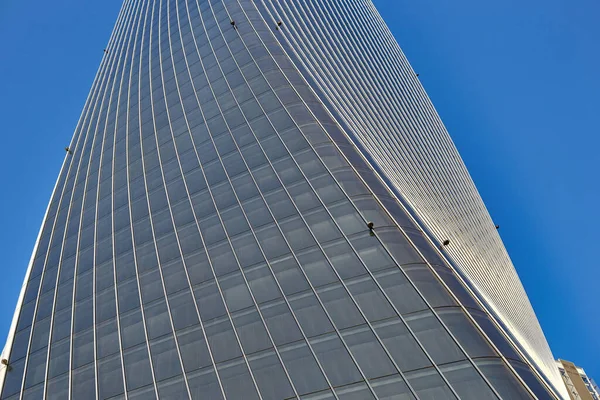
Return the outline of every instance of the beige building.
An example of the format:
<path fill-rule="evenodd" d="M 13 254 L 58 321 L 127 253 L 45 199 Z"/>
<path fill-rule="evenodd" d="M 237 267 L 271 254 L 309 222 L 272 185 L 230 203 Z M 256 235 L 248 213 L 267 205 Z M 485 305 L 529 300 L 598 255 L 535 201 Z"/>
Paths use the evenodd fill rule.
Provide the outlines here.
<path fill-rule="evenodd" d="M 560 359 L 556 361 L 558 368 L 567 388 L 569 395 L 572 400 L 600 400 L 600 395 L 598 387 L 592 379 L 588 377 L 584 370 L 571 362 Z"/>

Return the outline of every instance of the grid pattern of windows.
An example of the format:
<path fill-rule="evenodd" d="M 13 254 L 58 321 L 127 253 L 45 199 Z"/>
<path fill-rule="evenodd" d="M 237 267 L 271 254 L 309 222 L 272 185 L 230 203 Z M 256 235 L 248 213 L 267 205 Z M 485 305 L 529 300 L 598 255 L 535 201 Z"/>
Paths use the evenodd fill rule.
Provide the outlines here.
<path fill-rule="evenodd" d="M 553 356 L 525 291 L 492 220 L 453 142 L 403 52 L 370 0 L 319 0 L 285 1 L 263 0 L 254 2 L 265 19 L 283 22 L 274 36 L 338 121 L 369 156 L 371 163 L 386 179 L 394 190 L 411 208 L 439 245 L 449 239 L 451 244 L 443 248 L 455 265 L 483 295 L 536 365 L 557 388 L 564 386 L 555 367 Z M 395 2 L 400 11 L 403 7 L 403 2 Z M 563 387 L 562 396 L 568 396 Z"/>
<path fill-rule="evenodd" d="M 554 398 L 520 355 L 375 174 L 296 69 L 276 39 L 276 24 L 263 18 L 253 0 L 126 0 L 60 175 L 36 247 L 7 356 L 9 363 L 1 389 L 1 399 L 260 399 L 504 399 Z"/>

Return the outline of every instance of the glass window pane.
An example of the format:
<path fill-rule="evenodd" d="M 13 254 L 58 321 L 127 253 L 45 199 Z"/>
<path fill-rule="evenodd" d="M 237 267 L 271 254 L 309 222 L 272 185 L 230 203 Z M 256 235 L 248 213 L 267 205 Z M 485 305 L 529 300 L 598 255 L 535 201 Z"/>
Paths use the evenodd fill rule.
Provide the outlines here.
<path fill-rule="evenodd" d="M 194 291 L 194 295 L 198 304 L 198 308 L 200 312 L 201 319 L 205 322 L 226 314 L 225 307 L 218 288 L 215 281 L 214 281 L 207 282 L 198 287 Z"/>
<path fill-rule="evenodd" d="M 381 400 L 414 400 L 415 398 L 400 375 L 395 375 L 377 379 L 371 381 L 371 385 L 376 393 L 378 398 Z"/>
<path fill-rule="evenodd" d="M 116 304 L 115 293 L 113 289 L 110 289 L 96 295 L 96 324 L 113 318 L 116 316 Z"/>
<path fill-rule="evenodd" d="M 358 253 L 359 256 L 367 266 L 371 272 L 374 272 L 396 267 L 396 265 L 383 246 L 376 237 L 366 233 L 352 239 L 351 242 Z"/>
<path fill-rule="evenodd" d="M 152 383 L 152 375 L 150 367 L 150 362 L 146 346 L 142 345 L 127 351 L 124 354 L 125 375 L 127 384 L 127 390 L 133 390 Z M 91 398 L 89 397 L 78 397 L 81 398 Z"/>
<path fill-rule="evenodd" d="M 94 339 L 93 330 L 90 330 L 74 336 L 73 341 L 73 367 L 77 368 L 93 361 L 94 359 Z"/>
<path fill-rule="evenodd" d="M 169 297 L 169 305 L 174 326 L 176 330 L 195 325 L 199 323 L 198 315 L 192 295 L 189 290 L 185 290 Z"/>
<path fill-rule="evenodd" d="M 429 303 L 433 307 L 456 306 L 457 304 L 450 296 L 447 290 L 443 286 L 427 265 L 421 264 L 415 264 L 417 265 L 405 266 L 403 269 L 409 278 Z"/>
<path fill-rule="evenodd" d="M 70 340 L 65 340 L 58 343 L 53 344 L 51 348 L 50 357 L 49 371 L 48 372 L 49 378 L 52 378 L 61 375 L 69 370 L 70 356 Z"/>
<path fill-rule="evenodd" d="M 320 204 L 318 199 L 315 194 L 306 181 L 302 181 L 292 186 L 288 190 L 294 202 L 298 208 L 301 212 L 312 209 L 316 207 Z"/>
<path fill-rule="evenodd" d="M 505 364 L 502 360 L 479 359 L 475 361 L 478 367 L 486 377 L 503 399 L 528 400 L 532 398 L 523 386 Z"/>
<path fill-rule="evenodd" d="M 142 298 L 144 303 L 146 304 L 163 297 L 164 293 L 160 273 L 158 270 L 155 270 L 140 276 L 140 285 Z"/>
<path fill-rule="evenodd" d="M 128 399 L 131 400 L 149 400 L 156 399 L 155 389 L 154 385 L 150 385 L 133 391 L 128 392 Z"/>
<path fill-rule="evenodd" d="M 399 265 L 404 265 L 423 262 L 423 260 L 406 238 L 398 229 L 377 229 L 376 225 L 375 228 L 376 234 Z"/>
<path fill-rule="evenodd" d="M 538 399 L 550 398 L 552 397 L 538 379 L 534 375 L 528 366 L 522 363 L 515 361 L 509 361 L 517 373 Z"/>
<path fill-rule="evenodd" d="M 502 354 L 509 359 L 520 360 L 520 358 L 512 346 L 489 318 L 488 316 L 480 312 L 471 310 L 469 311 L 477 323 Z"/>
<path fill-rule="evenodd" d="M 159 396 L 161 399 L 178 400 L 185 400 L 189 398 L 188 392 L 183 378 L 181 375 L 172 379 L 159 383 L 158 388 Z"/>
<path fill-rule="evenodd" d="M 294 396 L 294 392 L 277 356 L 274 351 L 265 352 L 249 357 L 249 364 L 259 389 L 262 398 L 266 400 L 268 399 L 273 400 L 286 399 Z"/>
<path fill-rule="evenodd" d="M 362 378 L 353 361 L 337 335 L 327 335 L 311 340 L 311 344 L 328 378 L 333 386 L 340 386 L 360 381 Z"/>
<path fill-rule="evenodd" d="M 271 267 L 284 293 L 288 296 L 308 289 L 309 285 L 307 281 L 294 258 L 290 255 L 271 263 Z"/>
<path fill-rule="evenodd" d="M 100 398 L 105 399 L 111 398 L 124 392 L 120 355 L 107 359 L 103 360 L 98 363 L 98 380 L 99 394 Z"/>
<path fill-rule="evenodd" d="M 259 398 L 245 362 L 241 358 L 228 363 L 223 364 L 218 367 L 219 375 L 223 384 L 226 397 L 233 399 L 257 399 Z"/>
<path fill-rule="evenodd" d="M 328 205 L 341 200 L 345 198 L 345 196 L 333 178 L 328 174 L 314 178 L 310 180 L 317 193 L 322 202 L 326 205 Z"/>
<path fill-rule="evenodd" d="M 425 238 L 421 232 L 419 232 L 407 229 L 407 233 L 412 242 L 415 244 L 418 249 L 431 264 L 440 265 L 445 265 L 438 253 L 433 247 L 431 243 L 427 240 Z"/>
<path fill-rule="evenodd" d="M 312 285 L 316 287 L 322 286 L 334 282 L 338 282 L 338 279 L 331 265 L 320 249 L 316 247 L 313 247 L 297 255 L 298 262 Z"/>
<path fill-rule="evenodd" d="M 316 336 L 325 333 L 330 332 L 334 329 L 326 315 L 313 293 L 310 292 L 290 298 L 289 301 L 294 313 L 300 324 L 304 333 L 308 337 Z"/>
<path fill-rule="evenodd" d="M 144 307 L 146 322 L 146 327 L 149 339 L 157 338 L 171 332 L 172 331 L 171 324 L 166 303 L 163 299 Z M 139 329 L 143 329 L 140 325 Z"/>
<path fill-rule="evenodd" d="M 366 400 L 375 399 L 372 393 L 366 384 L 360 383 L 340 388 L 336 388 L 336 393 L 340 400 Z"/>
<path fill-rule="evenodd" d="M 384 291 L 398 311 L 402 314 L 405 314 L 421 310 L 429 309 L 412 285 L 404 275 L 401 270 L 397 269 L 388 270 L 375 274 L 377 280 L 382 287 Z"/>
<path fill-rule="evenodd" d="M 461 309 L 442 309 L 438 310 L 438 314 L 443 321 L 470 357 L 478 357 L 497 356 L 495 352 L 485 338 L 478 332 L 473 324 L 467 318 Z"/>
<path fill-rule="evenodd" d="M 266 265 L 263 264 L 256 267 L 254 267 L 245 271 L 246 279 L 247 279 L 253 296 L 258 304 L 279 298 L 281 295 L 276 283 L 270 270 Z"/>
<path fill-rule="evenodd" d="M 343 287 L 340 285 L 333 285 L 318 290 L 318 294 L 331 318 L 338 329 L 341 329 L 362 324 L 365 322 L 362 316 L 350 297 Z"/>
<path fill-rule="evenodd" d="M 420 313 L 411 315 L 406 317 L 407 323 L 427 352 L 436 364 L 441 364 L 465 359 L 465 356 L 441 324 L 431 312 L 422 312 Z"/>
<path fill-rule="evenodd" d="M 24 371 L 25 365 L 25 359 L 12 363 L 11 364 L 12 369 L 10 374 L 7 374 L 5 379 L 2 394 L 2 398 L 7 397 L 16 393 L 20 393 Z"/>
<path fill-rule="evenodd" d="M 72 399 L 90 399 L 95 398 L 96 394 L 95 393 L 96 389 L 95 384 L 95 366 L 92 364 L 78 369 L 72 372 Z"/>
<path fill-rule="evenodd" d="M 174 293 L 189 287 L 186 274 L 183 263 L 181 259 L 177 259 L 162 267 L 162 269 L 165 285 L 166 290 L 168 294 Z"/>
<path fill-rule="evenodd" d="M 42 383 L 34 387 L 29 388 L 23 391 L 23 393 L 22 400 L 36 400 L 43 399 L 44 397 L 44 384 Z M 11 398 L 5 399 L 8 400 L 18 400 L 18 396 L 16 396 Z"/>
<path fill-rule="evenodd" d="M 300 218 L 294 218 L 281 223 L 279 223 L 285 237 L 293 250 L 298 251 L 302 249 L 316 245 L 316 243 L 305 224 Z"/>
<path fill-rule="evenodd" d="M 113 319 L 97 326 L 96 329 L 97 357 L 100 359 L 115 353 L 119 352 L 119 346 L 117 324 L 116 319 Z"/>
<path fill-rule="evenodd" d="M 360 232 L 364 232 L 368 230 L 367 224 L 353 206 L 350 202 L 346 201 L 341 204 L 337 204 L 329 208 L 334 219 L 342 231 L 346 235 L 351 235 Z M 377 241 L 376 237 L 370 236 L 372 240 Z"/>
<path fill-rule="evenodd" d="M 40 296 L 38 303 L 38 307 L 36 315 L 36 322 L 40 321 L 49 316 L 52 312 L 53 303 L 54 297 L 54 292 L 50 292 Z"/>
<path fill-rule="evenodd" d="M 397 371 L 381 346 L 377 340 L 370 327 L 363 325 L 363 326 L 344 331 L 342 335 L 352 354 L 356 360 L 360 368 L 368 379 L 375 378 L 397 373 Z"/>
<path fill-rule="evenodd" d="M 282 256 L 290 252 L 290 251 L 283 237 L 277 228 L 273 224 L 256 232 L 256 235 L 261 247 L 266 255 L 267 259 L 271 260 L 278 257 Z"/>
<path fill-rule="evenodd" d="M 34 314 L 36 302 L 32 301 L 22 306 L 19 316 L 17 330 L 21 330 L 24 329 L 32 324 L 33 314 Z"/>
<path fill-rule="evenodd" d="M 314 211 L 309 214 L 305 215 L 306 222 L 319 243 L 325 243 L 339 238 L 343 235 L 341 233 L 334 223 L 334 222 L 324 208 L 320 207 L 318 210 Z"/>
<path fill-rule="evenodd" d="M 256 198 L 249 201 L 243 202 L 243 208 L 245 212 L 251 226 L 255 229 L 262 226 L 272 223 L 273 219 L 264 201 L 260 198 Z"/>
<path fill-rule="evenodd" d="M 87 329 L 91 327 L 93 323 L 93 303 L 91 297 L 85 300 L 75 304 L 75 316 L 74 331 L 75 333 L 80 332 Z"/>
<path fill-rule="evenodd" d="M 219 281 L 225 300 L 227 307 L 230 312 L 234 312 L 248 307 L 254 304 L 247 286 L 241 273 L 237 272 L 225 277 L 220 278 Z"/>
<path fill-rule="evenodd" d="M 456 398 L 435 369 L 431 368 L 412 372 L 406 374 L 406 378 L 419 398 L 425 400 L 455 400 Z"/>
<path fill-rule="evenodd" d="M 242 355 L 233 328 L 228 318 L 205 326 L 205 329 L 209 345 L 213 354 L 214 359 L 217 363 L 235 358 Z"/>
<path fill-rule="evenodd" d="M 68 398 L 69 386 L 69 376 L 70 375 L 66 374 L 57 378 L 49 380 L 47 385 L 46 400 L 62 400 Z"/>
<path fill-rule="evenodd" d="M 188 372 L 193 371 L 208 366 L 212 364 L 204 336 L 200 326 L 197 326 L 178 332 L 177 337 L 181 355 L 185 371 Z"/>
<path fill-rule="evenodd" d="M 272 303 L 265 305 L 261 305 L 260 309 L 267 326 L 267 328 L 276 345 L 280 345 L 296 341 L 302 338 L 302 335 L 299 328 L 286 304 L 282 301 Z"/>
<path fill-rule="evenodd" d="M 266 330 L 258 312 L 253 307 L 253 309 L 237 314 L 233 316 L 234 325 L 241 342 L 245 354 L 251 354 L 271 347 L 271 343 Z"/>
<path fill-rule="evenodd" d="M 264 262 L 264 258 L 256 240 L 252 234 L 246 234 L 232 239 L 232 244 L 241 267 L 244 268 L 255 265 L 258 263 Z"/>
<path fill-rule="evenodd" d="M 354 200 L 355 205 L 363 215 L 365 220 L 373 223 L 376 230 L 380 227 L 390 226 L 394 226 L 394 224 L 387 214 L 383 209 L 375 200 L 372 196 L 366 196 Z"/>
<path fill-rule="evenodd" d="M 261 193 L 267 193 L 277 189 L 281 187 L 278 177 L 270 166 L 267 165 L 261 168 L 256 168 L 252 166 L 252 174 L 254 178 Z M 259 156 L 265 161 L 267 160 L 261 155 Z M 280 200 L 286 201 L 282 196 Z"/>
<path fill-rule="evenodd" d="M 27 352 L 29 344 L 30 332 L 30 328 L 27 328 L 16 333 L 12 346 L 10 356 L 11 362 L 17 361 L 25 356 Z M 59 315 L 55 315 L 55 327 L 58 320 Z M 61 338 L 54 340 L 54 337 L 52 341 L 57 341 L 61 339 Z M 70 317 L 69 320 L 70 323 Z"/>
<path fill-rule="evenodd" d="M 29 350 L 29 352 L 34 352 L 42 348 L 47 346 L 49 338 L 48 338 L 50 326 L 50 318 L 47 318 L 46 320 L 35 323 L 33 333 Z"/>
<path fill-rule="evenodd" d="M 34 386 L 44 381 L 45 375 L 46 362 L 47 352 L 47 347 L 37 352 L 29 355 L 28 360 L 25 383 L 25 388 L 29 388 Z"/>
<path fill-rule="evenodd" d="M 193 254 L 187 255 L 185 259 L 187 269 L 191 284 L 194 285 L 213 279 L 214 276 L 210 265 L 207 257 L 205 251 L 201 251 Z"/>
<path fill-rule="evenodd" d="M 374 325 L 375 330 L 392 356 L 396 363 L 403 372 L 426 367 L 431 365 L 431 363 L 401 320 L 397 319 L 396 320 L 381 322 Z"/>
<path fill-rule="evenodd" d="M 380 199 L 389 213 L 393 216 L 395 220 L 401 227 L 405 227 L 414 228 L 414 224 L 410 218 L 408 217 L 408 213 L 402 208 L 397 200 L 393 198 L 385 196 L 379 196 Z"/>
<path fill-rule="evenodd" d="M 472 400 L 487 399 L 496 399 L 497 397 L 470 363 L 466 362 L 462 362 L 441 366 L 440 368 L 449 383 L 458 395 L 460 399 Z"/>
<path fill-rule="evenodd" d="M 240 207 L 237 206 L 222 213 L 221 216 L 224 222 L 225 228 L 229 237 L 232 237 L 239 234 L 249 230 L 250 229 L 243 213 Z"/>
<path fill-rule="evenodd" d="M 453 293 L 464 306 L 480 310 L 480 306 L 478 305 L 470 294 L 468 294 L 463 284 L 459 282 L 454 272 L 445 267 L 435 266 L 433 268 L 437 271 L 441 278 L 448 286 Z"/>
<path fill-rule="evenodd" d="M 152 357 L 152 364 L 154 369 L 155 379 L 159 381 L 173 377 L 177 375 L 181 374 L 181 369 L 179 357 L 173 337 L 171 335 L 153 342 L 150 345 Z"/>
<path fill-rule="evenodd" d="M 210 367 L 187 375 L 188 383 L 193 400 L 200 400 L 209 399 L 222 400 L 223 398 L 220 386 L 217 380 L 214 368 Z"/>
<path fill-rule="evenodd" d="M 229 243 L 226 242 L 221 244 L 214 247 L 208 249 L 209 256 L 213 267 L 217 276 L 221 276 L 239 269 L 239 267 Z"/>
<path fill-rule="evenodd" d="M 358 304 L 363 313 L 364 313 L 369 321 L 375 321 L 396 316 L 395 312 L 381 291 L 370 277 L 368 276 L 363 278 L 358 278 L 347 283 L 349 291 Z"/>
<path fill-rule="evenodd" d="M 332 400 L 336 399 L 336 398 L 331 390 L 327 390 L 316 393 L 309 394 L 301 397 L 302 400 Z"/>
<path fill-rule="evenodd" d="M 332 243 L 324 246 L 325 253 L 342 279 L 347 279 L 366 274 L 367 272 L 357 256 L 347 242 L 345 240 L 336 243 Z"/>
<path fill-rule="evenodd" d="M 309 349 L 306 343 L 304 341 L 296 343 L 280 348 L 280 354 L 297 391 L 300 395 L 317 391 L 322 390 L 328 387 L 327 383 L 315 359 Z"/>

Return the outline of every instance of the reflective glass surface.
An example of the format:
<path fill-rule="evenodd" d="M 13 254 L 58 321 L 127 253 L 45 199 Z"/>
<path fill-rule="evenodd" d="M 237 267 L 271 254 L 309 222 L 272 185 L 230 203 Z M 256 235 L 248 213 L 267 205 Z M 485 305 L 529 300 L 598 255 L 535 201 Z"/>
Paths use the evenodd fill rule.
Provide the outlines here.
<path fill-rule="evenodd" d="M 505 398 L 548 394 L 520 357 L 434 249 L 422 250 L 428 243 L 397 199 L 387 189 L 320 99 L 318 87 L 311 87 L 278 37 L 285 29 L 272 20 L 265 2 L 245 0 L 125 1 L 63 166 L 37 243 L 8 357 L 10 365 L 2 387 L 1 398 L 112 399 L 220 399 L 404 399 Z M 510 389 L 500 389 L 504 382 L 512 382 Z M 505 363 L 498 351 L 516 364 Z"/>

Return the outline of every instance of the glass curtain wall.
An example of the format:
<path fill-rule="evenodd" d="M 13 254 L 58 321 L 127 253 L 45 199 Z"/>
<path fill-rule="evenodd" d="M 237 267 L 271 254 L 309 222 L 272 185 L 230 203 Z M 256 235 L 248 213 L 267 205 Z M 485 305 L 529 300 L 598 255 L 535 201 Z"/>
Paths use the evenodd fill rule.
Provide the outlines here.
<path fill-rule="evenodd" d="M 275 37 L 284 26 L 265 18 L 253 0 L 126 0 L 70 145 L 37 242 L 13 328 L 3 356 L 7 361 L 1 385 L 1 399 L 362 399 L 551 399 L 555 398 L 420 229 L 315 92 Z"/>

